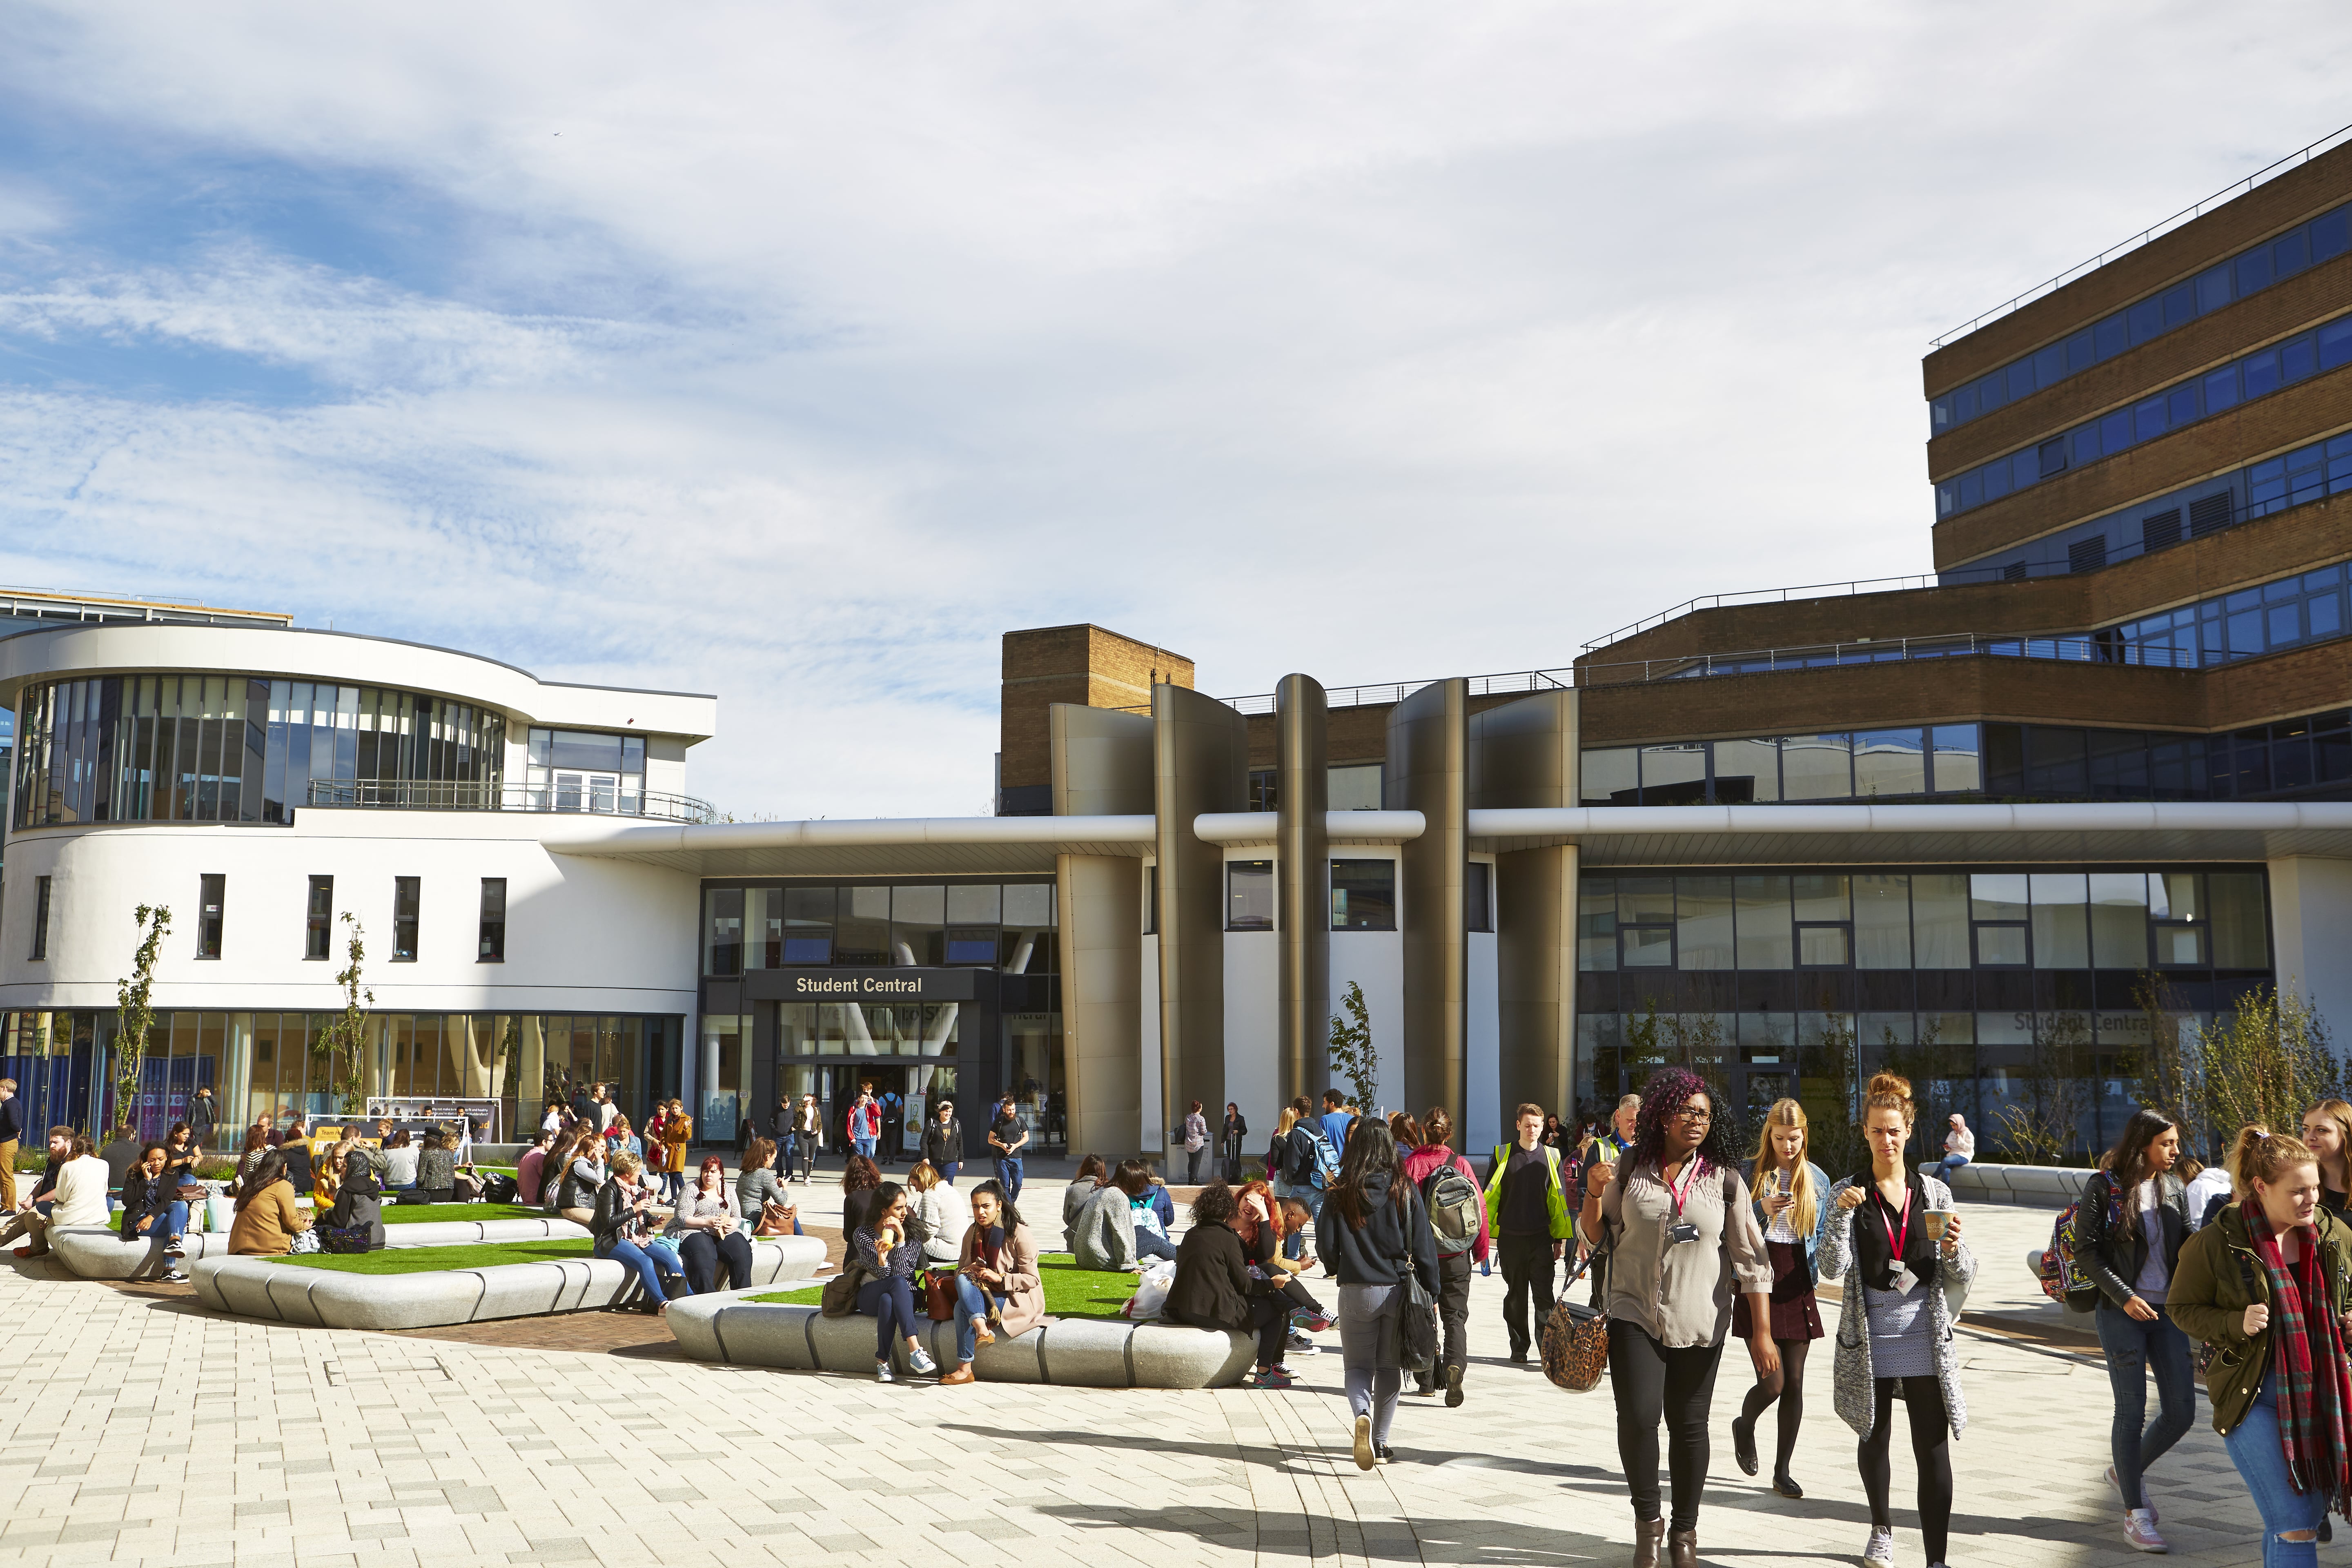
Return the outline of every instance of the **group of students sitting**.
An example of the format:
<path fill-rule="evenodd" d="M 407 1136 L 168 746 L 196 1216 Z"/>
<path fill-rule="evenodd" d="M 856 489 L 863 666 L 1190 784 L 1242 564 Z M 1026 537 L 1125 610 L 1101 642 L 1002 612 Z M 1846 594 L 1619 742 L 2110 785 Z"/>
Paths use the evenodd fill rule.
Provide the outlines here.
<path fill-rule="evenodd" d="M 861 1153 L 850 1156 L 844 1176 L 844 1233 L 849 1239 L 850 1263 L 837 1289 L 849 1310 L 877 1318 L 877 1380 L 893 1382 L 893 1345 L 903 1340 L 911 1370 L 923 1376 L 940 1370 L 919 1339 L 919 1324 L 929 1317 L 932 1290 L 956 1323 L 958 1365 L 939 1379 L 944 1386 L 975 1382 L 971 1363 L 981 1346 L 1024 1333 L 1045 1315 L 1036 1243 L 1001 1181 L 982 1181 L 966 1198 L 928 1159 L 916 1163 L 905 1184 L 883 1181 L 875 1163 Z M 925 1285 L 921 1318 L 916 1292 L 919 1279 Z"/>

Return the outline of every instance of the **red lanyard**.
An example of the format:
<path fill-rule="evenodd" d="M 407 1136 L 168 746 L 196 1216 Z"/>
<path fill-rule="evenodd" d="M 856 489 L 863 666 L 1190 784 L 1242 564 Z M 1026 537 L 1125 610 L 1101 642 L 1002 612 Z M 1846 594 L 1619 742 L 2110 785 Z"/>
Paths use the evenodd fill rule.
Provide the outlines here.
<path fill-rule="evenodd" d="M 1699 1160 L 1694 1153 L 1688 1160 L 1679 1181 L 1669 1180 L 1666 1184 L 1675 1219 L 1680 1220 L 1688 1193 L 1696 1176 Z"/>
<path fill-rule="evenodd" d="M 1910 1204 L 1908 1192 L 1906 1187 L 1901 1231 L 1897 1231 L 1889 1213 L 1891 1206 L 1886 1204 L 1882 1194 L 1873 1193 L 1889 1240 L 1893 1261 L 1899 1265 L 1902 1260 L 1907 1242 Z"/>

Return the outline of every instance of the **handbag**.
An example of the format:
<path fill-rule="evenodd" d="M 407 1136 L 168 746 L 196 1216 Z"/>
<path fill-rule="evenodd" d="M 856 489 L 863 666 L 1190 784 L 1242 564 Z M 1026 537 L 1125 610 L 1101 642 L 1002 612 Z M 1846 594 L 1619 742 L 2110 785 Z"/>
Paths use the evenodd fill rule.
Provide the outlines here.
<path fill-rule="evenodd" d="M 1602 1310 L 1576 1303 L 1569 1299 L 1568 1290 L 1595 1263 L 1603 1261 L 1613 1248 L 1613 1240 L 1610 1247 L 1592 1252 L 1568 1275 L 1554 1308 L 1539 1334 L 1539 1352 L 1544 1373 L 1553 1384 L 1575 1393 L 1589 1392 L 1599 1384 L 1608 1362 L 1608 1314 Z"/>
<path fill-rule="evenodd" d="M 846 1317 L 855 1314 L 858 1294 L 867 1277 L 867 1271 L 862 1262 L 853 1258 L 845 1263 L 841 1272 L 825 1281 L 820 1290 L 820 1315 L 830 1318 Z"/>
<path fill-rule="evenodd" d="M 957 1302 L 953 1276 L 934 1268 L 926 1268 L 920 1272 L 928 1317 L 934 1321 L 950 1321 L 955 1317 Z"/>
<path fill-rule="evenodd" d="M 1435 1300 L 1422 1285 L 1418 1275 L 1408 1263 L 1403 1270 L 1401 1287 L 1395 1293 L 1393 1309 L 1396 1318 L 1397 1364 L 1403 1371 L 1417 1373 L 1428 1373 L 1436 1361 L 1439 1339 Z"/>
<path fill-rule="evenodd" d="M 792 1211 L 788 1206 L 770 1201 L 763 1204 L 761 1216 L 752 1234 L 756 1237 L 786 1237 L 793 1234 Z"/>

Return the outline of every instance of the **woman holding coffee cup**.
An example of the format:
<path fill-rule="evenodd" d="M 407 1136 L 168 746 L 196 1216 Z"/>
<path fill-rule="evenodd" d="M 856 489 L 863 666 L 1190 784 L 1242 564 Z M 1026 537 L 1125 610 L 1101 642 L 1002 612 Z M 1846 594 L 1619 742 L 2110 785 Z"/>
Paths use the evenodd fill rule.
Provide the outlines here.
<path fill-rule="evenodd" d="M 1871 1509 L 1872 1527 L 1863 1558 L 1868 1568 L 1891 1568 L 1893 1553 L 1889 1452 L 1892 1403 L 1899 1384 L 1907 1414 L 1917 1471 L 1920 1526 L 1929 1568 L 1945 1564 L 1953 1489 L 1948 1441 L 1967 1425 L 1951 1328 L 1976 1272 L 1976 1260 L 1959 1238 L 1962 1226 L 1945 1183 L 1910 1171 L 1903 1158 L 1916 1116 L 1907 1079 L 1884 1072 L 1873 1079 L 1864 1105 L 1864 1132 L 1872 1155 L 1870 1171 L 1841 1182 L 1832 1194 L 1833 1213 L 1818 1255 L 1822 1274 L 1844 1276 L 1833 1363 L 1833 1405 L 1861 1438 L 1858 1461 Z"/>
<path fill-rule="evenodd" d="M 1774 1489 L 1787 1499 L 1804 1496 L 1790 1469 L 1801 1422 L 1804 1368 L 1811 1343 L 1823 1333 L 1816 1296 L 1815 1259 L 1832 1213 L 1827 1175 L 1809 1159 L 1809 1123 L 1801 1104 L 1784 1098 L 1769 1107 L 1761 1131 L 1753 1166 L 1754 1211 L 1765 1238 L 1775 1278 L 1769 1297 L 1769 1333 L 1780 1352 L 1780 1370 L 1759 1377 L 1732 1424 L 1735 1457 L 1743 1473 L 1754 1477 L 1759 1468 L 1755 1427 L 1765 1410 L 1779 1402 Z M 1743 1340 L 1753 1336 L 1752 1312 L 1744 1295 L 1734 1303 L 1733 1333 Z"/>

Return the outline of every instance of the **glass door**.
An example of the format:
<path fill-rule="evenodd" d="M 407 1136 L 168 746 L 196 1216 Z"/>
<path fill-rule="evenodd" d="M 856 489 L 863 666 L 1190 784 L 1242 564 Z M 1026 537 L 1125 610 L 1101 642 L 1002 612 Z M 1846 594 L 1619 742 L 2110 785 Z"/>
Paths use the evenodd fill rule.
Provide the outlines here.
<path fill-rule="evenodd" d="M 555 776 L 555 809 L 561 811 L 587 811 L 610 814 L 616 811 L 620 786 L 619 774 L 603 773 L 559 772 Z"/>

